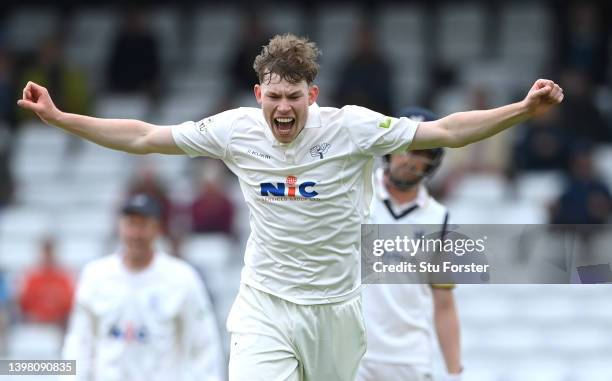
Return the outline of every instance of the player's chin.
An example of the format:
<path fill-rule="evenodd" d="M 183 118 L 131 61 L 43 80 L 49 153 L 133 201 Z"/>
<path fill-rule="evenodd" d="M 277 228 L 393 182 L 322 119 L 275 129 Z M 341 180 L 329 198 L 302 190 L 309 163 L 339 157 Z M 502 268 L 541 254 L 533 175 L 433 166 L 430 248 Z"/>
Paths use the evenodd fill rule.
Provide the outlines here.
<path fill-rule="evenodd" d="M 400 171 L 395 171 L 392 175 L 395 179 L 400 181 L 403 182 L 417 182 L 423 177 L 419 174 L 414 173 L 413 171 L 407 170 L 398 170 Z"/>
<path fill-rule="evenodd" d="M 140 252 L 145 250 L 148 246 L 147 242 L 145 240 L 141 240 L 133 239 L 135 240 L 130 240 L 125 242 L 125 244 L 131 251 L 136 252 Z"/>
<path fill-rule="evenodd" d="M 296 129 L 295 124 L 288 128 L 280 128 L 276 126 L 273 127 L 275 134 L 274 134 L 279 141 L 283 143 L 288 143 L 294 140 L 296 133 Z"/>

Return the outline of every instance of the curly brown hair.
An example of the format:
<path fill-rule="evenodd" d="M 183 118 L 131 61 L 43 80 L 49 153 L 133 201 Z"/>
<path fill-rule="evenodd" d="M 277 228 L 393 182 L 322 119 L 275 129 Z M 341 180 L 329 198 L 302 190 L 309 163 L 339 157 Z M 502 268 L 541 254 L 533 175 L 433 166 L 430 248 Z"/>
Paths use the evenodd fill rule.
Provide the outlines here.
<path fill-rule="evenodd" d="M 287 34 L 274 36 L 255 59 L 253 67 L 258 76 L 260 83 L 271 80 L 272 74 L 277 74 L 280 78 L 292 83 L 298 83 L 304 80 L 310 85 L 314 80 L 318 73 L 319 66 L 316 61 L 320 53 L 315 43 L 306 38 L 301 38 L 289 33 Z"/>

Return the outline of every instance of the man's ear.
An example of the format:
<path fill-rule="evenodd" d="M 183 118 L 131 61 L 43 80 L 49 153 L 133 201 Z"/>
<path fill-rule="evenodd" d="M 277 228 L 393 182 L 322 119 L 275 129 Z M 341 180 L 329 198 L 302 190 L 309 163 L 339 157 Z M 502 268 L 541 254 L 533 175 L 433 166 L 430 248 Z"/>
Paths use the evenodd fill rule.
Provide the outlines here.
<path fill-rule="evenodd" d="M 317 99 L 319 94 L 319 89 L 317 85 L 310 85 L 308 90 L 309 104 L 310 105 L 311 105 L 316 102 Z"/>
<path fill-rule="evenodd" d="M 259 84 L 255 84 L 254 87 L 254 94 L 257 102 L 260 106 L 262 103 L 262 92 L 261 85 Z"/>

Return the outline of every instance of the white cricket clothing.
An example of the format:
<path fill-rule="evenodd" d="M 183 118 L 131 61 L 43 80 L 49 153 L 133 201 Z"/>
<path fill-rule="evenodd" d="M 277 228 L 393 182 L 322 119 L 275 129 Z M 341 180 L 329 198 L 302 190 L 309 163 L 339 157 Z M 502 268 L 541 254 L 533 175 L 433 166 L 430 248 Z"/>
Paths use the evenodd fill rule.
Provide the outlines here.
<path fill-rule="evenodd" d="M 221 159 L 238 178 L 250 213 L 251 233 L 246 248 L 242 282 L 260 290 L 298 304 L 317 304 L 337 302 L 350 298 L 360 290 L 360 224 L 367 220 L 372 193 L 371 175 L 375 156 L 406 149 L 412 141 L 419 123 L 406 118 L 391 118 L 359 106 L 346 106 L 340 109 L 312 104 L 305 127 L 292 143 L 283 144 L 276 140 L 265 120 L 261 108 L 242 108 L 226 111 L 198 122 L 188 122 L 172 127 L 175 143 L 190 156 L 206 156 Z"/>
<path fill-rule="evenodd" d="M 125 267 L 119 254 L 115 254 L 95 260 L 83 269 L 77 289 L 76 300 L 65 342 L 63 358 L 77 360 L 77 377 L 69 379 L 115 381 L 136 380 L 159 381 L 220 381 L 224 379 L 224 362 L 217 323 L 202 282 L 193 268 L 185 262 L 162 253 L 156 253 L 150 266 L 140 272 L 131 272 Z"/>
<path fill-rule="evenodd" d="M 229 371 L 229 381 L 353 381 L 362 356 L 366 349 L 366 336 L 362 313 L 361 296 L 357 295 L 350 299 L 336 303 L 312 305 L 299 305 L 242 284 L 238 295 L 228 318 L 227 327 L 231 335 L 231 345 Z"/>
<path fill-rule="evenodd" d="M 387 191 L 383 183 L 384 179 L 384 172 L 381 167 L 375 171 L 374 180 L 375 195 L 371 207 L 371 215 L 368 223 L 377 224 L 444 224 L 447 213 L 447 208 L 430 196 L 425 186 L 421 185 L 418 192 L 416 199 L 411 202 L 405 204 L 399 205 L 392 200 Z M 387 200 L 393 211 L 393 215 L 389 210 L 385 202 Z M 409 213 L 402 215 L 405 211 L 409 211 Z M 402 216 L 398 218 L 395 216 Z"/>
<path fill-rule="evenodd" d="M 382 363 L 406 365 L 422 370 L 431 370 L 435 345 L 435 336 L 433 326 L 433 298 L 430 284 L 369 284 L 363 286 L 363 306 L 368 338 L 368 348 L 363 360 Z M 373 202 L 370 224 L 436 224 L 443 225 L 447 222 L 448 216 L 446 208 L 429 195 L 425 187 L 421 185 L 416 199 L 412 202 L 401 206 L 395 204 L 386 191 L 383 181 L 383 170 L 378 170 L 375 177 L 376 196 Z M 363 378 L 363 380 L 377 380 L 381 378 Z M 381 367 L 381 372 L 386 370 Z"/>
<path fill-rule="evenodd" d="M 390 363 L 382 363 L 365 359 L 362 359 L 355 381 L 433 381 L 431 370 L 416 368 L 410 365 Z"/>

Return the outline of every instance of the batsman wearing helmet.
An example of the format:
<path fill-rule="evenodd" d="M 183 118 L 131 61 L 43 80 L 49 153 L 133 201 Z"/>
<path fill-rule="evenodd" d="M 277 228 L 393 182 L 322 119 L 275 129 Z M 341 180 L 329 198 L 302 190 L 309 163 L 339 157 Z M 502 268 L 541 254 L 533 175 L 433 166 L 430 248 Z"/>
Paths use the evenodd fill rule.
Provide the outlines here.
<path fill-rule="evenodd" d="M 363 286 L 363 307 L 367 333 L 368 347 L 359 368 L 357 381 L 385 380 L 390 381 L 423 381 L 432 379 L 436 336 L 440 346 L 447 368 L 446 380 L 459 380 L 461 370 L 459 340 L 459 325 L 451 285 L 421 284 L 371 284 Z M 372 206 L 371 224 L 439 224 L 444 232 L 450 216 L 447 209 L 429 195 L 423 182 L 434 173 L 441 163 L 444 153 L 442 148 L 409 151 L 384 156 L 384 166 L 375 173 L 376 196 Z M 417 108 L 406 108 L 400 116 L 420 121 L 429 121 L 438 119 L 431 111 Z"/>

